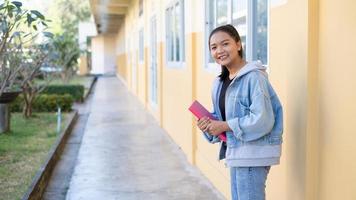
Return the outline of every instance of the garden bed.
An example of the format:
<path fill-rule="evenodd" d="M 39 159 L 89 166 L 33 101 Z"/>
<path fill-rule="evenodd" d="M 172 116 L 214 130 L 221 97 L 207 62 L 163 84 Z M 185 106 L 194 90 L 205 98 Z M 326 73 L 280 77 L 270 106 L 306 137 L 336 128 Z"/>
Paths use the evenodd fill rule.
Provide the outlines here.
<path fill-rule="evenodd" d="M 35 116 L 29 119 L 24 119 L 21 113 L 13 113 L 11 117 L 11 133 L 0 134 L 0 199 L 5 200 L 16 199 L 20 199 L 28 189 L 31 184 L 34 177 L 42 165 L 46 160 L 50 151 L 58 136 L 56 132 L 57 121 L 57 117 L 55 113 L 35 113 Z M 63 114 L 62 127 L 67 123 L 68 114 Z"/>

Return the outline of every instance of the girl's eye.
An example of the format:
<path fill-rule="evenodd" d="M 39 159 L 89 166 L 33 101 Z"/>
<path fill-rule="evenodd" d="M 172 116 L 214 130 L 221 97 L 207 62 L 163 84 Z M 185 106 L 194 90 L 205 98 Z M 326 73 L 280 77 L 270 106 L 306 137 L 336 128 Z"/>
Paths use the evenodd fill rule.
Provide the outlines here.
<path fill-rule="evenodd" d="M 211 47 L 211 50 L 215 50 L 217 48 L 215 47 Z"/>
<path fill-rule="evenodd" d="M 227 43 L 222 44 L 225 46 L 226 46 L 229 44 Z"/>

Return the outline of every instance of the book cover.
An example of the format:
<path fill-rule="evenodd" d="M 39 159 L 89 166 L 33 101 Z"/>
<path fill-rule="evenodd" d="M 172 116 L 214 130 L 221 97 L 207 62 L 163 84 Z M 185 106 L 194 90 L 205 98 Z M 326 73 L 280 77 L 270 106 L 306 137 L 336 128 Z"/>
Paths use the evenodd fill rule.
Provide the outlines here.
<path fill-rule="evenodd" d="M 196 100 L 195 100 L 189 108 L 190 111 L 199 119 L 205 116 L 209 118 L 210 119 L 216 120 L 216 118 L 202 105 Z M 221 138 L 219 139 L 226 142 L 226 135 L 225 133 L 221 133 L 218 137 Z"/>

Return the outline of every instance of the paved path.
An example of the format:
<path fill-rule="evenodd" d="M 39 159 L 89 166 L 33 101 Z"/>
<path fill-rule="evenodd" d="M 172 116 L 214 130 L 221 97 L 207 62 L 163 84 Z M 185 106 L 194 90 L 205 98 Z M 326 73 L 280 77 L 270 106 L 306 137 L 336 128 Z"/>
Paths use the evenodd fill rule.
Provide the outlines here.
<path fill-rule="evenodd" d="M 201 173 L 187 162 L 182 152 L 159 126 L 154 119 L 116 77 L 100 77 L 97 83 L 92 101 L 91 110 L 86 126 L 78 156 L 67 194 L 66 200 L 95 200 L 102 199 L 109 200 L 113 199 L 124 200 L 148 199 L 157 200 L 184 200 L 197 199 L 212 200 L 223 199 L 221 195 Z"/>
<path fill-rule="evenodd" d="M 79 116 L 77 121 L 73 128 L 72 132 L 69 136 L 63 151 L 52 173 L 51 178 L 46 188 L 44 193 L 43 200 L 65 200 L 66 196 L 69 186 L 72 174 L 74 169 L 81 143 L 87 121 L 90 114 L 92 98 L 95 86 L 84 103 L 75 103 L 74 107 L 78 112 Z"/>

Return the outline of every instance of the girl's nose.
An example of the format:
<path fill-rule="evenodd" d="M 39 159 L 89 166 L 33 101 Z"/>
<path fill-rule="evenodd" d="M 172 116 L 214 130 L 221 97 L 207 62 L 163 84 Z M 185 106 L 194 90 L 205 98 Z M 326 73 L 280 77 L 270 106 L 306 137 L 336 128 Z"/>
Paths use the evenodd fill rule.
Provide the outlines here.
<path fill-rule="evenodd" d="M 216 50 L 217 53 L 219 53 L 223 52 L 223 48 L 220 46 L 218 46 Z"/>

